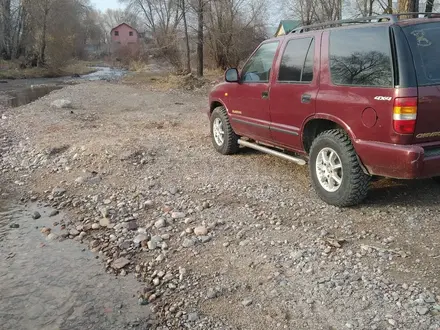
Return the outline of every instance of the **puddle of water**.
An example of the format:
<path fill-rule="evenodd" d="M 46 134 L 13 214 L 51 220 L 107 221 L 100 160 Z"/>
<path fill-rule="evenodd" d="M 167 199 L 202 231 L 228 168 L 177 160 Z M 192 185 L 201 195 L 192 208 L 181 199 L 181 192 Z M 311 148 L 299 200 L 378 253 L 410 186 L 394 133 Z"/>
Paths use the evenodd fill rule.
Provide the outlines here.
<path fill-rule="evenodd" d="M 18 107 L 27 104 L 31 103 L 55 90 L 63 88 L 62 86 L 56 85 L 50 85 L 46 86 L 29 87 L 12 92 L 7 93 L 11 97 L 7 101 L 7 105 L 11 107 Z"/>
<path fill-rule="evenodd" d="M 63 215 L 49 217 L 51 209 L 36 205 L 7 207 L 0 202 L 0 329 L 45 329 L 50 330 L 71 329 L 118 330 L 135 328 L 148 329 L 147 321 L 151 314 L 148 306 L 139 306 L 135 295 L 141 286 L 131 275 L 121 278 L 105 273 L 103 266 L 96 256 L 79 243 L 68 240 L 61 242 L 48 240 L 39 230 L 44 226 L 52 228 L 55 233 L 60 226 L 54 226 L 54 222 L 61 222 Z M 33 220 L 31 214 L 36 210 L 41 214 L 41 219 Z M 10 228 L 11 223 L 17 224 L 19 228 Z"/>

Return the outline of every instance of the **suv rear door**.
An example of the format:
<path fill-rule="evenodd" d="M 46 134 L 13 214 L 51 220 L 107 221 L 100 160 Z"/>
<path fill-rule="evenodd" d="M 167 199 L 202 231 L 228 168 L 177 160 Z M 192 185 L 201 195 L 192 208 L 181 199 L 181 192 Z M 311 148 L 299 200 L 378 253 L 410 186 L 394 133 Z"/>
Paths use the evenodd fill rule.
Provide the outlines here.
<path fill-rule="evenodd" d="M 355 139 L 371 141 L 390 142 L 393 132 L 393 113 L 394 83 L 392 53 L 389 25 L 382 23 L 342 27 L 324 31 L 321 46 L 321 63 L 319 92 L 317 100 L 315 117 L 332 120 L 347 130 Z"/>
<path fill-rule="evenodd" d="M 286 41 L 279 53 L 278 59 L 276 63 L 276 71 L 272 78 L 270 93 L 271 132 L 273 140 L 289 149 L 298 150 L 302 150 L 300 134 L 300 129 L 304 121 L 315 113 L 316 98 L 318 90 L 320 39 L 322 32 L 298 36 Z"/>
<path fill-rule="evenodd" d="M 403 25 L 402 28 L 408 41 L 413 57 L 416 72 L 418 89 L 418 103 L 416 125 L 414 134 L 416 142 L 427 142 L 440 141 L 440 20 L 436 19 L 426 19 L 426 22 L 409 25 Z"/>

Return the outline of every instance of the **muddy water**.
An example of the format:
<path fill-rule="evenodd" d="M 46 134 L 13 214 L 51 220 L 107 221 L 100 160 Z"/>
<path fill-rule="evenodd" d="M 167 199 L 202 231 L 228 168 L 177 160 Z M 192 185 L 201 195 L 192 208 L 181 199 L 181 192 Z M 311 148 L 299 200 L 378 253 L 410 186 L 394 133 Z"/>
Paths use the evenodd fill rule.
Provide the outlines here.
<path fill-rule="evenodd" d="M 122 69 L 106 67 L 94 67 L 95 72 L 76 78 L 48 78 L 26 79 L 8 80 L 4 83 L 0 84 L 0 105 L 11 107 L 16 107 L 30 103 L 46 95 L 54 90 L 63 88 L 67 84 L 78 83 L 82 81 L 95 81 L 99 80 L 116 81 L 120 79 L 127 74 L 127 71 Z"/>
<path fill-rule="evenodd" d="M 20 89 L 17 91 L 9 92 L 8 94 L 10 98 L 8 98 L 8 105 L 12 107 L 16 107 L 30 103 L 42 97 L 55 90 L 63 88 L 59 85 L 47 86 L 43 85 L 41 86 L 33 87 Z"/>
<path fill-rule="evenodd" d="M 113 330 L 130 329 L 148 329 L 147 320 L 150 314 L 148 306 L 139 306 L 135 295 L 141 285 L 130 275 L 123 278 L 117 278 L 104 272 L 104 267 L 96 257 L 79 243 L 68 240 L 61 242 L 48 240 L 39 230 L 44 226 L 54 228 L 53 223 L 60 220 L 63 215 L 49 217 L 50 209 L 33 205 L 26 207 L 4 205 L 0 203 L 0 329 L 38 330 L 73 329 Z M 43 217 L 34 221 L 30 214 L 37 209 Z M 20 226 L 18 228 L 10 228 L 12 224 Z"/>

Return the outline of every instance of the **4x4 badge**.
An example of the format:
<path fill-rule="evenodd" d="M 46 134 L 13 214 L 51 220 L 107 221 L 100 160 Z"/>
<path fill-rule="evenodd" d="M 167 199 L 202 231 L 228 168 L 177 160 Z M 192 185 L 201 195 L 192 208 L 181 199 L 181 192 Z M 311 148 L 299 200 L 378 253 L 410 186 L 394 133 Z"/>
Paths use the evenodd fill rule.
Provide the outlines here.
<path fill-rule="evenodd" d="M 373 99 L 380 101 L 391 101 L 392 99 L 392 97 L 381 96 L 377 96 Z"/>

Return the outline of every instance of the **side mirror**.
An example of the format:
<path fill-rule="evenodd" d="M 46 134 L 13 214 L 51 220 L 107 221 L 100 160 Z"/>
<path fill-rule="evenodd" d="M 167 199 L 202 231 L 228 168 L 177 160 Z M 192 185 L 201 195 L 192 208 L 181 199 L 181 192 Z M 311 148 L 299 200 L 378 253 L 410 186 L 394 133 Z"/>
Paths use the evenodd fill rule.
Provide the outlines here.
<path fill-rule="evenodd" d="M 239 81 L 239 73 L 237 69 L 235 68 L 230 68 L 232 69 L 228 69 L 225 73 L 225 81 L 227 82 L 234 83 Z"/>

